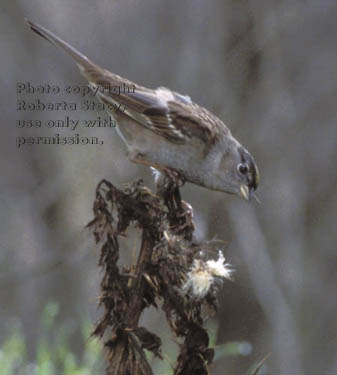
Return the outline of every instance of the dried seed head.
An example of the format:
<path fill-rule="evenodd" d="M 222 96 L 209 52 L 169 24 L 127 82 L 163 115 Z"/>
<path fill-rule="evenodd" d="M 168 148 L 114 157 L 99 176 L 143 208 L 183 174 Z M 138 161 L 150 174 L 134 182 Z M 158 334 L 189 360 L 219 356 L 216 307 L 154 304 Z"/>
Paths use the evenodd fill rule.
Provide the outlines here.
<path fill-rule="evenodd" d="M 216 282 L 217 278 L 223 278 L 230 279 L 231 277 L 232 271 L 229 264 L 225 263 L 225 259 L 220 250 L 218 260 L 209 260 L 205 262 L 203 260 L 199 259 L 194 260 L 192 268 L 187 275 L 187 280 L 182 288 L 185 293 L 190 293 L 196 298 L 202 298 L 206 296 L 214 282 Z"/>

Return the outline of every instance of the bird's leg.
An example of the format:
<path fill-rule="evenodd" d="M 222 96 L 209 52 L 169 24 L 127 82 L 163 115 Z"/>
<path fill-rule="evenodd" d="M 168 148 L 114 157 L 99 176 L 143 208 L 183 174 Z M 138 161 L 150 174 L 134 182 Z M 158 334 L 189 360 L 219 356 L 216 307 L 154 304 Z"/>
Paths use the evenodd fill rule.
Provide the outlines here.
<path fill-rule="evenodd" d="M 163 166 L 154 162 L 151 162 L 145 159 L 145 156 L 141 153 L 137 151 L 133 150 L 128 153 L 129 160 L 137 164 L 141 164 L 157 170 L 160 174 L 156 179 L 157 188 L 160 188 L 160 186 L 176 185 L 178 187 L 184 186 L 185 180 L 181 173 L 176 170 Z"/>
<path fill-rule="evenodd" d="M 181 199 L 180 191 L 179 189 L 185 182 L 185 180 L 179 171 L 148 161 L 140 152 L 132 151 L 128 155 L 131 162 L 144 165 L 154 169 L 156 174 L 155 181 L 157 189 L 157 194 L 163 198 L 169 210 L 169 219 L 171 228 L 173 232 L 178 233 L 189 239 L 190 239 L 194 230 L 193 215 L 193 210 L 191 206 Z"/>
<path fill-rule="evenodd" d="M 134 150 L 128 152 L 128 157 L 131 162 L 138 164 L 140 164 L 160 170 L 159 169 L 161 168 L 160 165 L 149 161 L 145 159 L 145 157 L 141 152 Z"/>

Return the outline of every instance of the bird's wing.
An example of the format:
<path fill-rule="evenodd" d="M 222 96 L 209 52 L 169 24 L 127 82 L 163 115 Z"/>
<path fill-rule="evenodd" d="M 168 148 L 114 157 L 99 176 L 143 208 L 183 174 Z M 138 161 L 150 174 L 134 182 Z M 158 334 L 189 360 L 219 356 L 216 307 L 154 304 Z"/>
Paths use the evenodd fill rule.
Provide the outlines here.
<path fill-rule="evenodd" d="M 106 103 L 116 102 L 122 104 L 125 110 L 126 114 L 133 118 L 144 126 L 175 143 L 184 143 L 187 139 L 195 137 L 203 140 L 212 142 L 217 140 L 221 136 L 230 134 L 229 130 L 220 119 L 205 109 L 192 102 L 190 98 L 177 93 L 163 87 L 153 90 L 147 89 L 142 87 L 136 86 L 134 92 L 126 93 L 122 93 L 118 95 L 105 93 L 99 95 L 101 100 Z"/>
<path fill-rule="evenodd" d="M 153 90 L 141 86 L 110 72 L 94 63 L 84 55 L 66 42 L 45 28 L 30 21 L 26 20 L 32 30 L 55 45 L 62 48 L 73 58 L 79 67 L 82 74 L 86 77 L 93 88 L 107 88 L 97 90 L 97 95 L 101 101 L 107 104 L 121 104 L 124 113 L 149 129 L 175 143 L 182 143 L 186 142 L 188 138 L 195 137 L 212 143 L 225 134 L 230 134 L 229 130 L 220 119 L 204 108 L 192 102 L 190 98 L 163 87 Z M 111 87 L 129 88 L 129 90 L 110 90 Z"/>

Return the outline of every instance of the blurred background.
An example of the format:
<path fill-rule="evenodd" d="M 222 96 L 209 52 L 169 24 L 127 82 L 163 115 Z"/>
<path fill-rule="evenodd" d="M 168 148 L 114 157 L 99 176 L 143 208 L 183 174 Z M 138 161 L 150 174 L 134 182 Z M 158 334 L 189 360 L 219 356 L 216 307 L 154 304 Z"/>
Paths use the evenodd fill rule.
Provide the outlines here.
<path fill-rule="evenodd" d="M 80 96 L 20 95 L 16 93 L 16 82 L 29 82 L 34 85 L 53 84 L 62 87 L 68 84 L 86 84 L 74 63 L 63 53 L 31 32 L 22 19 L 26 17 L 49 28 L 101 65 L 120 75 L 149 87 L 166 86 L 191 98 L 218 115 L 255 157 L 260 170 L 261 180 L 258 195 L 262 203 L 248 202 L 187 184 L 182 190 L 182 195 L 194 208 L 198 239 L 218 238 L 225 241 L 224 254 L 235 270 L 234 282 L 224 282 L 219 297 L 219 312 L 208 322 L 213 343 L 217 346 L 216 359 L 211 368 L 211 374 L 248 374 L 261 359 L 272 352 L 259 374 L 298 375 L 337 375 L 337 241 L 336 220 L 337 96 L 336 2 L 332 0 L 283 1 L 219 0 L 214 1 L 98 0 L 94 2 L 87 0 L 20 0 L 0 3 L 1 59 L 1 201 L 0 304 L 0 374 L 104 374 L 104 366 L 99 344 L 88 340 L 90 329 L 100 315 L 97 303 L 101 273 L 97 267 L 98 251 L 89 232 L 83 229 L 91 217 L 96 184 L 104 177 L 117 185 L 140 178 L 153 188 L 152 174 L 144 167 L 133 165 L 125 157 L 125 148 L 114 129 L 80 129 L 80 136 L 97 136 L 105 140 L 102 146 L 73 146 L 39 145 L 17 148 L 14 140 L 19 136 L 35 136 L 72 135 L 68 129 L 17 129 L 16 119 L 62 119 L 68 112 L 16 112 L 16 99 L 55 101 L 68 100 L 80 103 Z M 174 361 L 177 348 L 168 329 L 163 335 L 164 316 L 153 309 L 142 315 L 143 324 L 162 333 L 165 353 Z M 122 263 L 133 261 L 137 231 L 131 231 L 123 246 Z M 153 360 L 155 374 L 170 374 L 170 363 Z M 94 118 L 103 113 L 76 111 L 73 118 Z"/>

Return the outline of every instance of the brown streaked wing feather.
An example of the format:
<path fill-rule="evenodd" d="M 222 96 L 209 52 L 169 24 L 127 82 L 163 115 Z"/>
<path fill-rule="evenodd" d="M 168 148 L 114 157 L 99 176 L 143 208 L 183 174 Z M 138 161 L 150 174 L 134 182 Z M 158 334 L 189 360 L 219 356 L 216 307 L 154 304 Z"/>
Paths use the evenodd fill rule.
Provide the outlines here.
<path fill-rule="evenodd" d="M 188 138 L 196 137 L 213 143 L 221 136 L 230 134 L 229 130 L 220 119 L 204 108 L 194 103 L 188 101 L 185 96 L 168 91 L 174 95 L 174 100 L 170 100 L 165 103 L 158 96 L 156 91 L 135 84 L 136 89 L 134 93 L 108 94 L 99 95 L 104 102 L 112 101 L 122 104 L 126 110 L 126 114 L 133 118 L 141 124 L 156 133 L 175 143 L 185 143 Z M 102 76 L 101 79 L 96 79 L 95 83 L 101 85 L 108 84 Z M 120 83 L 130 84 L 131 81 L 124 80 L 119 77 L 121 79 Z M 116 82 L 116 78 L 112 77 L 112 81 Z"/>
<path fill-rule="evenodd" d="M 110 72 L 94 63 L 87 57 L 63 40 L 49 30 L 28 20 L 26 20 L 32 30 L 55 45 L 61 48 L 72 57 L 80 68 L 82 74 L 88 79 L 89 83 L 95 86 L 121 86 L 124 84 L 127 86 L 135 86 L 137 92 L 124 94 L 112 93 L 108 93 L 99 94 L 99 98 L 107 104 L 120 103 L 126 108 L 126 114 L 151 130 L 173 142 L 184 143 L 191 137 L 197 137 L 205 141 L 213 142 L 221 135 L 230 133 L 227 127 L 215 116 L 203 108 L 191 102 L 190 98 L 174 92 L 168 89 L 160 88 L 162 96 L 155 90 L 148 89 Z M 170 96 L 173 100 L 167 100 Z"/>
<path fill-rule="evenodd" d="M 188 137 L 196 137 L 209 142 L 212 143 L 214 142 L 224 135 L 229 135 L 230 131 L 220 119 L 204 108 L 194 103 L 186 104 L 178 101 L 170 102 L 168 104 L 170 115 L 174 124 L 178 131 L 185 133 Z"/>

